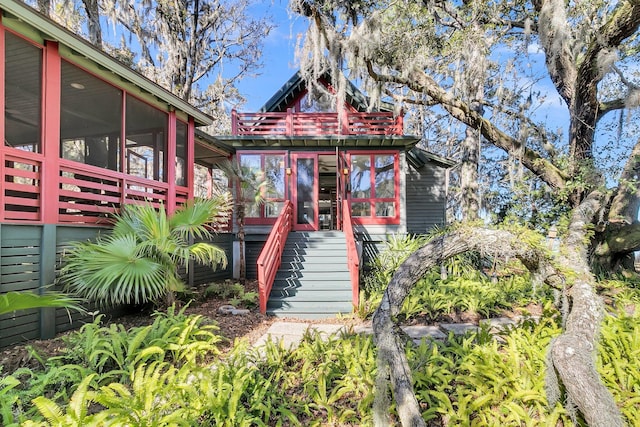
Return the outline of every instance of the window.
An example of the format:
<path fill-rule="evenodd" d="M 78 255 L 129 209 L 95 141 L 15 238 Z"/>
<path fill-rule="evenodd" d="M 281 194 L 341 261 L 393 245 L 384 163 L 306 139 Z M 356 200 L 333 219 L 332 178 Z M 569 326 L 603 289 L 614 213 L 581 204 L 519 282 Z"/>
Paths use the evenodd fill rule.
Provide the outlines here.
<path fill-rule="evenodd" d="M 397 220 L 399 199 L 398 183 L 399 169 L 397 152 L 387 154 L 351 154 L 351 210 L 353 218 L 384 220 Z"/>
<path fill-rule="evenodd" d="M 165 156 L 166 152 L 168 115 L 161 111 L 131 96 L 127 96 L 126 103 L 126 138 L 125 151 L 126 173 L 137 177 L 166 182 Z"/>
<path fill-rule="evenodd" d="M 42 49 L 6 31 L 5 36 L 5 74 L 4 85 L 5 107 L 5 126 L 4 145 L 32 152 L 41 152 L 41 110 L 42 88 Z"/>
<path fill-rule="evenodd" d="M 122 121 L 122 91 L 106 83 L 83 70 L 63 60 L 61 67 L 61 154 L 62 158 L 116 171 L 120 171 L 120 140 Z"/>
<path fill-rule="evenodd" d="M 229 179 L 221 169 L 208 167 L 200 164 L 194 164 L 194 196 L 201 198 L 208 198 L 213 195 L 228 191 L 229 191 Z"/>
<path fill-rule="evenodd" d="M 285 163 L 284 154 L 264 153 L 258 154 L 243 154 L 239 155 L 240 166 L 244 175 L 248 177 L 248 181 L 249 185 L 240 184 L 243 189 L 242 198 L 246 201 L 245 210 L 246 218 L 277 218 L 279 215 L 284 204 L 285 196 Z M 262 199 L 260 204 L 256 202 L 256 196 Z"/>

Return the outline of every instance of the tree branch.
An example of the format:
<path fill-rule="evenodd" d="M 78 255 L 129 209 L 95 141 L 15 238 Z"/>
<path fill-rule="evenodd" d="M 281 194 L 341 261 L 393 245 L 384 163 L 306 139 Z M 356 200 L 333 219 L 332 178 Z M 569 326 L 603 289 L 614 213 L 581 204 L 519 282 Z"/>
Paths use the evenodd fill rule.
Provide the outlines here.
<path fill-rule="evenodd" d="M 426 426 L 421 416 L 421 409 L 413 392 L 411 374 L 402 339 L 397 334 L 394 320 L 400 312 L 404 301 L 413 286 L 429 269 L 458 254 L 469 251 L 474 251 L 506 257 L 517 258 L 542 281 L 550 282 L 558 278 L 557 271 L 552 266 L 544 251 L 528 244 L 523 237 L 507 231 L 465 227 L 434 239 L 408 257 L 394 274 L 373 317 L 374 336 L 378 350 L 379 366 L 389 367 L 394 398 L 397 403 L 398 413 L 403 426 Z M 377 384 L 385 384 L 384 379 L 379 378 Z M 386 390 L 377 389 L 375 393 L 386 393 Z M 382 412 L 385 408 L 376 408 Z M 387 371 L 383 369 L 378 372 Z"/>
<path fill-rule="evenodd" d="M 567 175 L 562 171 L 538 153 L 526 147 L 519 141 L 503 132 L 492 123 L 461 100 L 450 95 L 429 76 L 421 70 L 414 69 L 404 77 L 385 75 L 380 74 L 375 71 L 371 62 L 367 60 L 367 68 L 370 76 L 375 80 L 382 82 L 390 82 L 402 84 L 417 92 L 425 93 L 449 112 L 451 116 L 471 127 L 480 131 L 483 137 L 491 143 L 509 153 L 515 154 L 526 167 L 550 186 L 557 189 L 562 189 L 566 186 Z"/>
<path fill-rule="evenodd" d="M 636 0 L 632 2 L 624 2 L 615 9 L 610 19 L 597 31 L 597 35 L 588 47 L 579 66 L 575 83 L 575 96 L 572 103 L 567 103 L 574 111 L 570 126 L 570 156 L 577 163 L 592 157 L 593 137 L 598 116 L 598 84 L 604 75 L 601 56 L 607 55 L 607 51 L 614 51 L 627 38 L 635 33 L 640 25 L 640 5 Z"/>
<path fill-rule="evenodd" d="M 577 72 L 574 64 L 572 51 L 574 42 L 566 15 L 564 0 L 534 0 L 534 6 L 539 16 L 538 26 L 539 30 L 540 42 L 544 49 L 547 67 L 551 79 L 568 106 L 572 104 L 575 92 L 575 85 Z"/>

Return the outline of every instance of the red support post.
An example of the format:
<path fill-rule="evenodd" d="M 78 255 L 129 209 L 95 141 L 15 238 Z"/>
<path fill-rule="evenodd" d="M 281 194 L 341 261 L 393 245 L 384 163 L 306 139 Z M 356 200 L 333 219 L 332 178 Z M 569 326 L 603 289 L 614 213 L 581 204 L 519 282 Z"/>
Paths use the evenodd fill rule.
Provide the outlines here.
<path fill-rule="evenodd" d="M 232 135 L 234 136 L 238 135 L 238 124 L 237 126 L 238 117 L 236 109 L 232 109 L 231 114 L 231 119 Z"/>
<path fill-rule="evenodd" d="M 167 172 L 166 177 L 168 186 L 166 198 L 166 204 L 165 208 L 168 215 L 172 214 L 176 208 L 176 168 L 175 164 L 176 158 L 176 115 L 175 111 L 170 111 L 168 117 L 166 164 Z"/>
<path fill-rule="evenodd" d="M 56 224 L 58 220 L 59 186 L 60 177 L 59 172 L 60 140 L 61 79 L 61 60 L 58 49 L 58 43 L 51 41 L 47 41 L 44 48 L 43 79 L 43 142 L 43 158 L 41 174 L 41 219 L 46 224 Z"/>
<path fill-rule="evenodd" d="M 292 136 L 294 131 L 293 120 L 293 109 L 289 108 L 287 109 L 286 124 L 286 128 L 285 135 L 288 136 Z"/>
<path fill-rule="evenodd" d="M 403 120 L 403 115 L 399 115 L 396 117 L 395 130 L 395 135 L 402 135 L 404 131 Z"/>
<path fill-rule="evenodd" d="M 349 119 L 348 110 L 344 107 L 341 111 L 341 121 L 342 119 L 341 126 L 341 134 L 344 135 L 348 135 L 350 134 L 349 129 Z"/>

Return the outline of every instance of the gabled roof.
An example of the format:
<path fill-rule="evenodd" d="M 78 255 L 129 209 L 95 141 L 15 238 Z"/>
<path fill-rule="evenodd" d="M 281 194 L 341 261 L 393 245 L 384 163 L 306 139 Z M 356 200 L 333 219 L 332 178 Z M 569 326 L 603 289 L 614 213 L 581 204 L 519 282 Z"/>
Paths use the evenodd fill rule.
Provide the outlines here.
<path fill-rule="evenodd" d="M 193 117 L 198 125 L 208 125 L 212 123 L 212 118 L 203 112 L 159 85 L 103 52 L 84 39 L 69 31 L 21 1 L 2 1 L 0 8 L 4 17 L 16 19 L 38 30 L 44 39 L 55 41 L 62 45 L 66 46 L 76 53 L 87 58 L 99 67 L 103 67 L 124 80 L 150 93 L 163 102 Z"/>
<path fill-rule="evenodd" d="M 282 112 L 286 111 L 287 107 L 303 93 L 307 90 L 307 83 L 298 70 L 260 109 L 259 112 Z M 346 102 L 359 112 L 366 112 L 369 105 L 369 100 L 352 82 L 347 80 L 346 97 Z M 392 105 L 384 104 L 383 108 L 376 111 L 392 111 Z M 330 76 L 327 74 L 322 78 L 329 83 Z"/>

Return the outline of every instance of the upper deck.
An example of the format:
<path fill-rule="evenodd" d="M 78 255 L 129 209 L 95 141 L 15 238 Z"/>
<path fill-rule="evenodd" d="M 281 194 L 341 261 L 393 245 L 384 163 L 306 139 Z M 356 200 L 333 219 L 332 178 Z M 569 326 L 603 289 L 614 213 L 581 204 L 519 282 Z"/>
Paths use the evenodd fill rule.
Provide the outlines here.
<path fill-rule="evenodd" d="M 395 116 L 390 112 L 356 112 L 344 111 L 341 118 L 338 113 L 324 112 L 295 112 L 290 109 L 285 112 L 240 113 L 234 110 L 232 112 L 232 136 L 365 136 L 369 135 L 388 136 L 403 136 L 403 116 Z"/>

